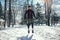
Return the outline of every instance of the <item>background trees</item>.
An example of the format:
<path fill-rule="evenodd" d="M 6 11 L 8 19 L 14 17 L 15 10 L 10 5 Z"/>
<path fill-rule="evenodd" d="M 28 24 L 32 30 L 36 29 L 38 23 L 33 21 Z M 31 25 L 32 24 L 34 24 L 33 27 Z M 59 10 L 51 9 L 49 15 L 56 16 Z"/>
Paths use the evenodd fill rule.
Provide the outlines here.
<path fill-rule="evenodd" d="M 0 19 L 2 15 L 2 5 L 0 1 Z"/>

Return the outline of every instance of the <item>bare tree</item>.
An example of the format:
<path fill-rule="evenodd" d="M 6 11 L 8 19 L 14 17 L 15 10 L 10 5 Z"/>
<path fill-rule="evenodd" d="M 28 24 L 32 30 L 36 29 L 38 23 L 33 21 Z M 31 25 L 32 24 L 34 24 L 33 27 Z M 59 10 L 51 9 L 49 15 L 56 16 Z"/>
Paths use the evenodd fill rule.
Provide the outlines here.
<path fill-rule="evenodd" d="M 2 5 L 0 1 L 0 17 L 1 19 L 2 11 Z"/>
<path fill-rule="evenodd" d="M 6 8 L 7 4 L 7 0 L 5 0 L 4 9 L 4 18 L 5 22 L 4 23 L 4 28 L 6 25 L 6 14 L 7 6 Z"/>
<path fill-rule="evenodd" d="M 9 20 L 8 24 L 9 22 L 8 27 L 10 27 L 12 17 L 11 6 L 11 0 L 9 0 L 9 13 L 8 16 Z"/>

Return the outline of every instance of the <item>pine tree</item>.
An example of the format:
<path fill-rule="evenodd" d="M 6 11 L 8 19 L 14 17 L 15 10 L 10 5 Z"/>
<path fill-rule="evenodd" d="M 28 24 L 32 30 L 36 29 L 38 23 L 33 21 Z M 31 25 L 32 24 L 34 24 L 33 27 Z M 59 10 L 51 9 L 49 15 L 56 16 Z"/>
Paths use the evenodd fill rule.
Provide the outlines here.
<path fill-rule="evenodd" d="M 40 19 L 42 18 L 40 17 L 41 11 L 41 6 L 37 1 L 36 7 L 37 5 L 37 15 L 36 13 L 38 20 L 39 25 L 41 21 Z"/>

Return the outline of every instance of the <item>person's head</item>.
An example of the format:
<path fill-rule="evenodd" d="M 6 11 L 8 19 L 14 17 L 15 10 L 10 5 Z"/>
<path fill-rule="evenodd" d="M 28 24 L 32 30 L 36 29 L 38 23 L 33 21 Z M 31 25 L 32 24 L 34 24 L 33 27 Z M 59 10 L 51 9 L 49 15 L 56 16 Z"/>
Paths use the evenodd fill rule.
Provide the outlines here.
<path fill-rule="evenodd" d="M 32 9 L 31 6 L 28 6 L 28 9 Z"/>

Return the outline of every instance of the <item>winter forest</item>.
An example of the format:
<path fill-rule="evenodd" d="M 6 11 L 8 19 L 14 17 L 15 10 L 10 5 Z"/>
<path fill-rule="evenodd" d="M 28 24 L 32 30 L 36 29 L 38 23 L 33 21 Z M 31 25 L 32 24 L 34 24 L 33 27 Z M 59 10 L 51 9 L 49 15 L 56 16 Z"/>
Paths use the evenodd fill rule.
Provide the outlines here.
<path fill-rule="evenodd" d="M 0 0 L 0 40 L 60 40 L 60 0 Z M 29 6 L 31 6 L 31 9 L 35 15 L 36 18 L 33 17 L 33 19 L 25 19 L 25 14 L 27 10 L 29 10 Z M 28 14 L 26 17 L 28 18 Z M 31 12 L 27 12 L 29 13 Z M 30 29 L 29 27 L 30 25 Z"/>

